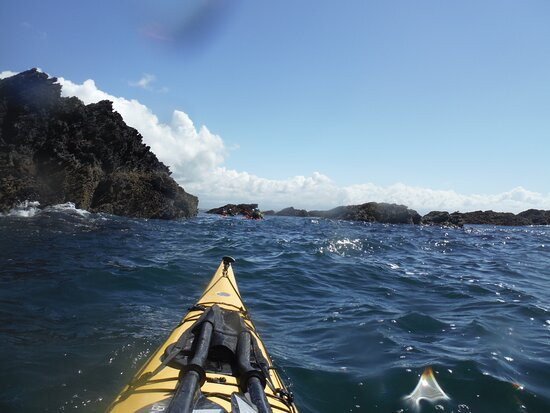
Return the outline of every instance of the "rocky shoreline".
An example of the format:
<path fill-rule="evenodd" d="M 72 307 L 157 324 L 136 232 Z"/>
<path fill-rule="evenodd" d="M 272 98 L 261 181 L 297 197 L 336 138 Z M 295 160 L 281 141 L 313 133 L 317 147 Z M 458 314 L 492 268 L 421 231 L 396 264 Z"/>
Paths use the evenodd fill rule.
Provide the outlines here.
<path fill-rule="evenodd" d="M 369 202 L 361 205 L 340 206 L 326 211 L 317 210 L 307 211 L 289 207 L 273 214 L 279 216 L 310 217 L 316 217 L 332 219 L 399 224 L 432 225 L 450 227 L 461 227 L 466 224 L 514 226 L 543 225 L 550 225 L 550 210 L 530 209 L 517 214 L 504 212 L 486 211 L 460 212 L 432 211 L 423 216 L 403 205 L 384 203 Z"/>
<path fill-rule="evenodd" d="M 191 217 L 197 214 L 198 198 L 188 193 L 175 182 L 168 167 L 161 162 L 142 141 L 142 136 L 134 129 L 126 125 L 121 116 L 113 111 L 112 102 L 106 101 L 85 105 L 77 98 L 61 98 L 61 87 L 55 78 L 50 78 L 46 74 L 34 69 L 0 80 L 0 212 L 5 212 L 24 200 L 40 202 L 43 207 L 72 202 L 79 208 L 94 212 L 104 212 L 118 215 L 145 218 L 175 219 Z"/>

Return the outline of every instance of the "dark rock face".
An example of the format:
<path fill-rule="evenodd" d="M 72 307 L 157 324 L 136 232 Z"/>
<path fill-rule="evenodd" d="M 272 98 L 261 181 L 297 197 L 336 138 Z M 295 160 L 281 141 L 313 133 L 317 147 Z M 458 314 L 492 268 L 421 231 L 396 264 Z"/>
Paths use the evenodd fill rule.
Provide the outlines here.
<path fill-rule="evenodd" d="M 280 216 L 285 216 L 302 217 L 306 217 L 309 215 L 307 211 L 302 209 L 296 209 L 292 207 L 288 207 L 283 209 L 275 214 L 275 215 Z"/>
<path fill-rule="evenodd" d="M 530 222 L 530 225 L 550 225 L 550 210 L 544 210 L 530 209 L 517 214 L 517 216 Z"/>
<path fill-rule="evenodd" d="M 462 214 L 456 212 L 451 214 L 445 211 L 432 211 L 422 217 L 421 222 L 422 225 L 429 225 L 451 227 L 463 227 L 464 222 L 461 216 Z"/>
<path fill-rule="evenodd" d="M 16 203 L 26 200 L 39 201 L 43 206 L 68 202 L 74 202 L 77 207 L 93 212 L 104 212 L 135 217 L 171 219 L 193 216 L 197 214 L 198 199 L 184 191 L 170 176 L 170 171 L 142 142 L 142 136 L 134 129 L 127 126 L 120 115 L 113 110 L 111 101 L 103 101 L 85 106 L 78 98 L 60 98 L 61 85 L 55 84 L 57 80 L 33 69 L 0 81 L 0 211 L 8 210 Z"/>
<path fill-rule="evenodd" d="M 309 216 L 315 216 L 333 219 L 351 220 L 355 221 L 374 222 L 396 224 L 419 224 L 421 220 L 421 216 L 415 211 L 410 209 L 403 205 L 383 203 L 371 202 L 359 205 L 343 206 L 337 207 L 328 211 L 309 211 Z"/>
<path fill-rule="evenodd" d="M 221 207 L 211 209 L 205 212 L 211 214 L 215 214 L 235 216 L 235 215 L 252 216 L 254 212 L 258 209 L 258 204 L 227 204 Z"/>

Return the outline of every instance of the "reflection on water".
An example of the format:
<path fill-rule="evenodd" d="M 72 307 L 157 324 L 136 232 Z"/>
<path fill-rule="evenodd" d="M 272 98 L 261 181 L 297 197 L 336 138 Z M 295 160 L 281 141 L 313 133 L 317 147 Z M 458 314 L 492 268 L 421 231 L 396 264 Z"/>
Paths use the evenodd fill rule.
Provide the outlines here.
<path fill-rule="evenodd" d="M 409 395 L 405 396 L 405 400 L 409 401 L 419 408 L 421 400 L 426 400 L 432 403 L 442 400 L 450 400 L 450 398 L 443 390 L 438 383 L 431 367 L 427 367 L 422 374 L 416 387 Z"/>

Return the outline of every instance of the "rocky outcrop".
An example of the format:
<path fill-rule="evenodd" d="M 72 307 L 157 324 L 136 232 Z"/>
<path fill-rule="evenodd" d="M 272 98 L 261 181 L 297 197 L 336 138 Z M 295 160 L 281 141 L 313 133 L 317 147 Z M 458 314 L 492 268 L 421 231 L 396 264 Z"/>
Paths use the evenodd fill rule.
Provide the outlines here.
<path fill-rule="evenodd" d="M 342 206 L 326 211 L 309 211 L 309 216 L 324 217 L 324 218 L 348 220 L 370 222 L 374 222 L 396 224 L 419 224 L 421 220 L 421 216 L 415 211 L 410 209 L 403 205 L 384 203 L 369 202 L 364 204 L 358 205 Z"/>
<path fill-rule="evenodd" d="M 491 210 L 487 211 L 476 211 L 464 213 L 456 212 L 451 213 L 439 211 L 433 211 L 422 217 L 421 223 L 425 225 L 434 225 L 454 227 L 461 227 L 465 224 L 488 225 L 513 226 L 538 225 L 550 225 L 550 211 L 531 209 L 517 214 L 501 212 L 496 212 Z"/>
<path fill-rule="evenodd" d="M 532 225 L 550 225 L 550 210 L 544 210 L 530 209 L 517 214 L 517 216 L 528 221 Z"/>
<path fill-rule="evenodd" d="M 269 210 L 265 211 L 262 211 L 263 215 L 266 216 L 272 216 L 276 214 L 277 213 L 273 210 Z"/>
<path fill-rule="evenodd" d="M 292 207 L 288 207 L 281 210 L 274 215 L 281 216 L 282 216 L 303 217 L 305 217 L 309 216 L 308 211 L 301 209 L 296 209 Z"/>
<path fill-rule="evenodd" d="M 459 213 L 460 216 L 465 224 L 497 225 L 510 226 L 517 226 L 528 225 L 530 224 L 528 220 L 512 213 L 499 212 L 495 212 L 491 210 L 486 211 L 476 211 L 464 213 Z"/>
<path fill-rule="evenodd" d="M 194 216 L 197 212 L 198 199 L 184 191 L 170 176 L 169 168 L 159 161 L 146 145 L 142 143 L 142 136 L 134 129 L 127 126 L 120 115 L 113 111 L 112 103 L 107 100 L 85 106 L 78 98 L 64 98 L 60 96 L 61 88 L 57 80 L 33 69 L 0 81 L 0 212 L 9 209 L 15 204 L 25 200 L 39 201 L 42 206 L 72 202 L 79 208 L 94 212 L 105 212 L 125 216 L 170 219 Z"/>
<path fill-rule="evenodd" d="M 445 211 L 432 211 L 422 217 L 421 222 L 422 225 L 443 226 L 448 227 L 463 227 L 464 221 L 461 216 L 462 214 L 455 212 L 451 214 Z"/>
<path fill-rule="evenodd" d="M 206 212 L 210 214 L 214 214 L 234 216 L 236 215 L 251 216 L 253 215 L 255 211 L 258 211 L 258 204 L 227 204 L 221 207 L 211 209 Z"/>

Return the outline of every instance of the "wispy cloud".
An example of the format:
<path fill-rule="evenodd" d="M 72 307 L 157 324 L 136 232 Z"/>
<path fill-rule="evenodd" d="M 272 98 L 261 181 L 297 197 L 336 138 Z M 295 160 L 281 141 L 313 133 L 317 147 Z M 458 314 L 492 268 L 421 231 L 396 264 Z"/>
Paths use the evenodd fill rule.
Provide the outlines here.
<path fill-rule="evenodd" d="M 187 190 L 199 196 L 202 208 L 229 202 L 258 202 L 262 208 L 279 209 L 290 205 L 307 209 L 328 208 L 340 205 L 364 203 L 369 201 L 390 202 L 404 204 L 422 213 L 430 210 L 467 211 L 482 209 L 517 212 L 531 208 L 550 209 L 550 193 L 541 193 L 518 187 L 497 194 L 463 194 L 450 189 L 445 190 L 414 186 L 398 183 L 388 186 L 381 186 L 374 183 L 363 183 L 341 186 L 321 172 L 314 172 L 307 176 L 296 176 L 281 180 L 266 179 L 247 172 L 226 168 L 225 163 L 227 149 L 222 138 L 204 126 L 197 127 L 185 112 L 175 109 L 170 123 L 162 123 L 148 107 L 137 101 L 111 95 L 97 88 L 93 80 L 87 80 L 79 85 L 63 78 L 59 78 L 63 96 L 76 96 L 87 104 L 106 99 L 113 101 L 114 109 L 119 112 L 127 124 L 137 129 L 144 136 L 144 141 L 160 159 L 172 169 L 174 178 Z M 10 76 L 16 73 L 7 71 L 0 73 L 0 77 Z"/>
<path fill-rule="evenodd" d="M 25 21 L 20 24 L 21 28 L 25 31 L 29 32 L 33 34 L 37 37 L 45 41 L 48 37 L 48 33 L 37 28 L 31 23 L 27 21 Z"/>
<path fill-rule="evenodd" d="M 153 85 L 157 80 L 155 75 L 146 73 L 137 81 L 129 81 L 128 84 L 132 87 L 136 87 L 151 91 L 162 93 L 166 93 L 170 90 L 166 87 L 156 88 Z"/>
<path fill-rule="evenodd" d="M 149 90 L 151 89 L 151 85 L 156 79 L 155 75 L 149 74 L 143 74 L 143 76 L 137 81 L 130 81 L 128 82 L 130 86 L 134 87 L 138 87 Z"/>

